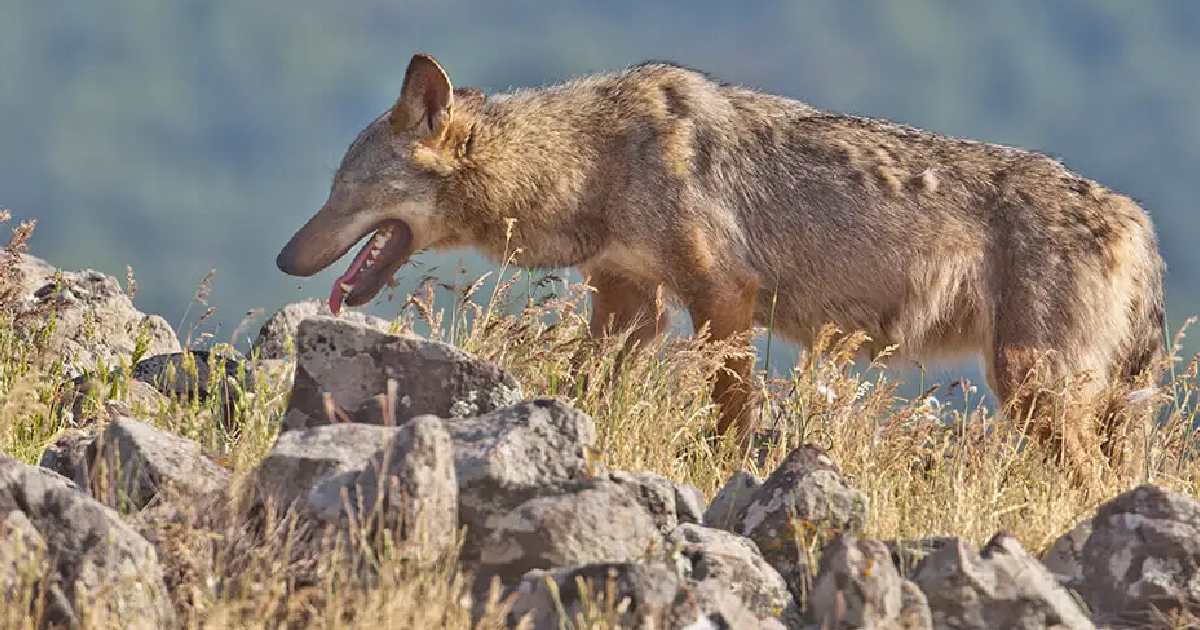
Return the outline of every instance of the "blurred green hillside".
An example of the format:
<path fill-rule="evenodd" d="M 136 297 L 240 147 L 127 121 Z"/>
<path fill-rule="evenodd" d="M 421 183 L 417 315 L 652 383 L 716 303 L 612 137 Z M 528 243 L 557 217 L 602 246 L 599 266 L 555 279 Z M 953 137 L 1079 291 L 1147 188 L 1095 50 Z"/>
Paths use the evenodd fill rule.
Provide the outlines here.
<path fill-rule="evenodd" d="M 1155 217 L 1170 270 L 1168 299 L 1173 323 L 1200 309 L 1200 34 L 1200 1 L 971 1 L 732 3 L 707 0 L 673 3 L 609 2 L 404 2 L 393 0 L 259 2 L 131 0 L 86 1 L 0 0 L 0 205 L 40 219 L 33 252 L 67 269 L 88 266 L 122 276 L 128 263 L 138 272 L 140 306 L 177 321 L 201 277 L 213 266 L 218 270 L 212 299 L 225 338 L 246 310 L 326 293 L 332 273 L 301 282 L 278 273 L 272 261 L 280 246 L 323 200 L 334 168 L 356 131 L 395 99 L 409 55 L 421 49 L 439 56 L 457 84 L 498 91 L 657 58 L 707 70 L 719 78 L 806 100 L 821 107 L 889 118 L 942 132 L 1037 149 L 1060 157 L 1075 169 L 1139 199 Z M 431 266 L 450 269 L 461 256 L 472 269 L 478 261 L 467 254 L 425 258 L 426 268 L 411 272 L 406 289 Z"/>

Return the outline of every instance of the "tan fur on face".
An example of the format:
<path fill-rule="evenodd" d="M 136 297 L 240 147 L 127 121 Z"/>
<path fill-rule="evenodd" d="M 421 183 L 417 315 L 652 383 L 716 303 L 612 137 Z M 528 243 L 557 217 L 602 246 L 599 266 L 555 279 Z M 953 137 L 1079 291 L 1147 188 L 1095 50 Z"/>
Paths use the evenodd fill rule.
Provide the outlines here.
<path fill-rule="evenodd" d="M 494 257 L 519 247 L 524 266 L 583 266 L 606 283 L 607 291 L 596 316 L 621 315 L 623 322 L 660 285 L 724 337 L 764 321 L 774 295 L 776 331 L 804 343 L 826 322 L 869 333 L 876 349 L 895 344 L 909 357 L 972 353 L 986 357 L 990 384 L 1002 396 L 1016 391 L 1032 356 L 1053 353 L 1048 369 L 1063 374 L 1083 369 L 1104 380 L 1133 379 L 1160 355 L 1163 265 L 1149 218 L 1133 201 L 1076 175 L 1044 154 L 953 138 L 883 121 L 822 111 L 800 102 L 714 82 L 698 72 L 655 62 L 545 88 L 483 98 L 457 98 L 438 132 L 411 145 L 410 161 L 436 179 L 436 217 L 454 244 L 469 244 Z M 726 396 L 723 425 L 745 415 L 738 409 L 745 396 Z M 738 390 L 729 380 L 718 383 L 718 395 Z M 517 220 L 509 241 L 506 219 Z"/>

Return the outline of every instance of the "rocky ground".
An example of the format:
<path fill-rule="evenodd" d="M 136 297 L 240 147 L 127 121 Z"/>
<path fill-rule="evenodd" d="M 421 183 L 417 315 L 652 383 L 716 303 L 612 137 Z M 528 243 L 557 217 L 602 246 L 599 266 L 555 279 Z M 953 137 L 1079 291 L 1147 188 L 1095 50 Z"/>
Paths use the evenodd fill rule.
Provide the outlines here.
<path fill-rule="evenodd" d="M 50 336 L 45 346 L 61 362 L 71 429 L 58 432 L 36 467 L 0 454 L 0 603 L 27 606 L 28 618 L 43 626 L 169 627 L 178 623 L 186 566 L 172 528 L 186 527 L 189 536 L 270 537 L 276 516 L 288 522 L 287 556 L 289 599 L 328 579 L 312 559 L 336 549 L 388 548 L 418 570 L 451 557 L 477 619 L 490 614 L 485 601 L 502 601 L 499 624 L 551 630 L 600 616 L 624 628 L 1075 628 L 1148 626 L 1182 613 L 1200 613 L 1200 503 L 1188 496 L 1148 483 L 1111 498 L 1039 556 L 1002 531 L 981 547 L 955 537 L 877 541 L 862 534 L 871 504 L 824 449 L 810 444 L 793 448 L 765 479 L 741 470 L 708 501 L 699 489 L 649 471 L 611 469 L 596 457 L 597 429 L 591 417 L 561 400 L 526 397 L 512 374 L 445 343 L 389 333 L 389 322 L 360 315 L 332 318 L 314 301 L 287 306 L 263 325 L 252 357 L 183 352 L 162 318 L 138 313 L 115 279 L 93 272 L 62 274 L 27 256 L 14 329 Z M 137 416 L 130 399 L 219 399 L 214 424 L 231 415 L 256 378 L 292 378 L 291 393 L 272 448 L 247 474 L 237 475 L 198 443 Z M 83 404 L 97 365 L 113 365 L 123 358 L 135 384 L 116 401 L 100 394 L 100 404 Z M 368 586 L 382 584 L 379 566 L 363 561 L 336 575 Z M 244 566 L 229 561 L 210 580 L 232 579 Z"/>

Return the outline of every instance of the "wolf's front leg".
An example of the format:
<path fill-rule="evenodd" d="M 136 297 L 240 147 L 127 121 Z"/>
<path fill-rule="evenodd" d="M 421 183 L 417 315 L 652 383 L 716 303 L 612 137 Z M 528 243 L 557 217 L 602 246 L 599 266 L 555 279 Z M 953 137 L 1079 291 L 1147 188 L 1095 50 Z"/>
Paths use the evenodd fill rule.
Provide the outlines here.
<path fill-rule="evenodd" d="M 746 278 L 736 281 L 713 282 L 703 291 L 687 297 L 688 307 L 696 331 L 707 322 L 711 339 L 722 341 L 751 330 L 754 322 L 755 302 L 759 286 L 757 279 Z M 755 358 L 751 356 L 730 358 L 716 378 L 713 388 L 713 400 L 720 405 L 720 416 L 717 427 L 718 434 L 727 435 L 731 427 L 736 427 L 735 437 L 740 440 L 748 440 L 753 429 L 753 413 L 748 404 L 751 392 L 751 374 Z"/>
<path fill-rule="evenodd" d="M 664 333 L 669 325 L 669 316 L 656 286 L 636 282 L 613 272 L 594 272 L 588 283 L 596 289 L 592 299 L 593 307 L 589 330 L 594 338 L 601 338 L 620 333 L 632 328 L 627 345 L 645 347 Z"/>
<path fill-rule="evenodd" d="M 593 341 L 602 341 L 629 331 L 629 335 L 617 358 L 609 381 L 616 377 L 626 356 L 633 348 L 643 349 L 649 346 L 668 329 L 670 318 L 657 287 L 644 283 L 640 283 L 613 272 L 602 270 L 584 269 L 586 280 L 595 290 L 592 297 L 592 313 L 590 321 L 590 331 Z M 579 377 L 583 355 L 577 354 L 573 364 L 574 371 Z"/>

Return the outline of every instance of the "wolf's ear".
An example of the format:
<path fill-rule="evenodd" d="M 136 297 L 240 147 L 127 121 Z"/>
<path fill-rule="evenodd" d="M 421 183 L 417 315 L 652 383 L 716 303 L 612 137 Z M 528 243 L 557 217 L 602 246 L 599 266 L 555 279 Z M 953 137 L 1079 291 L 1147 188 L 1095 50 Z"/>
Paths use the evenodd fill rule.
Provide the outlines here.
<path fill-rule="evenodd" d="M 394 133 L 416 132 L 427 137 L 440 135 L 450 118 L 454 98 L 451 83 L 446 73 L 434 58 L 428 55 L 419 53 L 413 56 L 407 69 L 401 93 L 391 112 L 391 125 Z"/>

